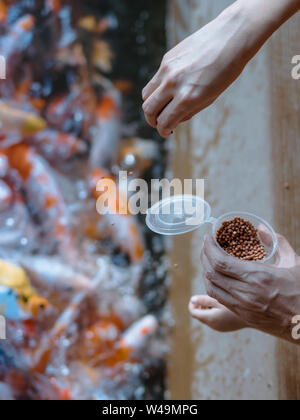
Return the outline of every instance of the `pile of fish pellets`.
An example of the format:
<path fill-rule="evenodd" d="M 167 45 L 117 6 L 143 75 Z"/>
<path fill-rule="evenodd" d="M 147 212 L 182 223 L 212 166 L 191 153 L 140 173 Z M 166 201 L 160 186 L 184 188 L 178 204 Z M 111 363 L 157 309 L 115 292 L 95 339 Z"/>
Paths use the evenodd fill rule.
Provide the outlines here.
<path fill-rule="evenodd" d="M 224 222 L 218 230 L 216 236 L 217 241 L 222 248 L 229 254 L 240 259 L 247 261 L 255 261 L 264 260 L 267 256 L 267 254 L 264 246 L 261 242 L 258 235 L 258 230 L 250 222 L 239 217 L 235 217 L 234 219 Z"/>

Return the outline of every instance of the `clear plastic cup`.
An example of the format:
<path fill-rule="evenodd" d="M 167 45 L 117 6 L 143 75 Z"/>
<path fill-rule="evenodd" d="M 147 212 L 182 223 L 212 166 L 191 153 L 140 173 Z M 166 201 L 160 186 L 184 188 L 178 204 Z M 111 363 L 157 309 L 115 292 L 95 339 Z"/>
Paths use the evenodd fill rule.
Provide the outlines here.
<path fill-rule="evenodd" d="M 180 235 L 188 233 L 198 229 L 202 226 L 208 223 L 212 225 L 212 230 L 213 236 L 218 247 L 225 253 L 229 255 L 219 244 L 216 239 L 216 234 L 223 222 L 234 219 L 236 217 L 240 217 L 250 222 L 255 228 L 259 230 L 259 237 L 265 248 L 267 256 L 264 260 L 258 261 L 262 263 L 270 262 L 274 257 L 277 251 L 278 243 L 277 236 L 274 230 L 268 222 L 256 215 L 246 212 L 232 212 L 225 214 L 218 218 L 211 217 L 211 206 L 204 200 L 196 196 L 188 195 L 174 196 L 161 201 L 155 204 L 147 213 L 146 224 L 153 232 L 163 235 L 170 236 Z"/>
<path fill-rule="evenodd" d="M 278 245 L 278 241 L 277 236 L 274 230 L 268 222 L 256 215 L 246 212 L 230 212 L 214 220 L 213 225 L 213 236 L 217 245 L 222 251 L 227 253 L 219 244 L 216 239 L 216 235 L 218 230 L 224 222 L 229 221 L 235 218 L 235 217 L 239 217 L 250 222 L 259 232 L 258 234 L 259 238 L 264 246 L 267 255 L 265 259 L 257 261 L 263 263 L 270 262 L 274 257 L 277 251 Z"/>

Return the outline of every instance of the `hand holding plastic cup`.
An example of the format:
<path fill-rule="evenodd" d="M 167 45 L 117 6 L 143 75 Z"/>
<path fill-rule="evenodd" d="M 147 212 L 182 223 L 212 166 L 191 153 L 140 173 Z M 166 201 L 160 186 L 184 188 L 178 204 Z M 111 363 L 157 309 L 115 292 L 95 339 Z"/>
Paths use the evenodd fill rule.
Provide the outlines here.
<path fill-rule="evenodd" d="M 146 221 L 147 225 L 152 231 L 161 235 L 170 236 L 182 235 L 196 230 L 207 224 L 211 224 L 213 236 L 218 247 L 227 254 L 227 252 L 221 247 L 216 239 L 217 232 L 224 222 L 232 220 L 236 217 L 240 217 L 250 222 L 258 231 L 259 238 L 264 246 L 267 256 L 262 260 L 257 262 L 266 263 L 271 261 L 277 252 L 278 242 L 276 233 L 269 223 L 263 219 L 251 213 L 238 211 L 225 214 L 217 218 L 211 216 L 212 211 L 209 203 L 199 197 L 191 195 L 181 195 L 167 198 L 155 204 L 152 208 L 148 210 Z"/>

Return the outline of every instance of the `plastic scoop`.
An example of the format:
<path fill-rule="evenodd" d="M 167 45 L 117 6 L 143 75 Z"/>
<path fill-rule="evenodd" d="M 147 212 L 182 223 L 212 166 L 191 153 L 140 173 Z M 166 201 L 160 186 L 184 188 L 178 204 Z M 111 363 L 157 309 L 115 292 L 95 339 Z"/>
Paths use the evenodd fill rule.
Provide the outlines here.
<path fill-rule="evenodd" d="M 209 203 L 199 197 L 190 195 L 184 195 L 180 196 L 175 196 L 167 198 L 157 203 L 147 211 L 146 223 L 150 230 L 161 235 L 172 236 L 185 234 L 196 230 L 205 224 L 210 223 L 213 229 L 213 236 L 218 247 L 224 252 L 227 253 L 218 243 L 216 239 L 216 234 L 223 222 L 234 219 L 236 217 L 240 217 L 250 222 L 259 232 L 259 237 L 265 248 L 268 257 L 258 262 L 266 262 L 271 260 L 274 256 L 277 250 L 278 244 L 277 236 L 270 224 L 263 219 L 253 214 L 246 212 L 234 212 L 228 213 L 218 218 L 211 217 L 211 207 Z"/>

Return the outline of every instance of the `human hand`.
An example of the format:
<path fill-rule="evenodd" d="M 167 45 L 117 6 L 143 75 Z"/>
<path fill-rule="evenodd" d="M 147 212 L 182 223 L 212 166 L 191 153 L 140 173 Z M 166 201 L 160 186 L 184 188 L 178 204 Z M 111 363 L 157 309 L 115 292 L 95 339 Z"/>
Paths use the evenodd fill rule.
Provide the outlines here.
<path fill-rule="evenodd" d="M 214 102 L 219 95 L 238 77 L 247 62 L 243 56 L 243 50 L 246 40 L 241 36 L 243 20 L 237 7 L 231 7 L 213 21 L 186 39 L 166 54 L 157 73 L 143 91 L 143 97 L 144 103 L 143 108 L 147 121 L 152 127 L 157 128 L 162 137 L 168 137 L 179 123 L 190 118 Z"/>
<path fill-rule="evenodd" d="M 241 73 L 246 65 L 258 51 L 275 30 L 279 27 L 291 16 L 299 10 L 299 0 L 251 0 L 237 0 L 214 20 L 186 39 L 166 54 L 157 73 L 144 89 L 142 94 L 144 103 L 143 108 L 147 122 L 154 128 L 157 128 L 162 137 L 168 137 L 176 127 L 213 103 L 234 81 Z"/>
<path fill-rule="evenodd" d="M 233 257 L 228 256 L 219 249 L 212 237 L 206 238 L 202 253 L 202 260 L 207 291 L 208 295 L 215 299 L 239 317 L 248 326 L 287 340 L 294 342 L 291 331 L 293 327 L 292 321 L 295 316 L 300 314 L 300 259 L 284 237 L 279 236 L 279 247 L 275 265 L 270 265 L 254 262 L 245 262 Z"/>
<path fill-rule="evenodd" d="M 232 312 L 216 300 L 208 296 L 201 295 L 192 297 L 189 306 L 189 310 L 192 317 L 196 319 L 202 323 L 219 332 L 230 332 L 239 330 L 248 326 L 241 320 Z"/>

